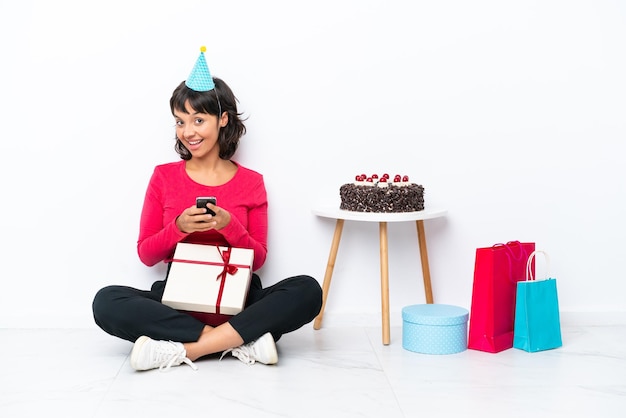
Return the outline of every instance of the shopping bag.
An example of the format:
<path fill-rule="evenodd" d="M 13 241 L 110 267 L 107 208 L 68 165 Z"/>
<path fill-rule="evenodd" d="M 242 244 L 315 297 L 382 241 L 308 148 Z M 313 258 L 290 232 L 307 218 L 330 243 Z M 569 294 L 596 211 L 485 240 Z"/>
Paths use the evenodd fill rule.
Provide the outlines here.
<path fill-rule="evenodd" d="M 516 283 L 525 279 L 526 263 L 530 255 L 535 249 L 535 243 L 529 242 L 510 241 L 505 244 L 496 244 L 490 247 L 478 248 L 476 253 L 469 324 L 468 348 L 487 352 L 496 353 L 511 348 L 513 344 L 515 309 Z M 534 270 L 534 262 L 530 267 Z"/>
<path fill-rule="evenodd" d="M 556 278 L 549 278 L 549 256 L 543 251 L 537 250 L 530 255 L 527 264 L 526 280 L 517 283 L 514 336 L 513 347 L 530 352 L 542 351 L 562 347 L 562 342 Z M 541 280 L 536 280 L 530 269 L 532 259 L 539 253 L 543 254 L 546 261 L 546 278 Z"/>

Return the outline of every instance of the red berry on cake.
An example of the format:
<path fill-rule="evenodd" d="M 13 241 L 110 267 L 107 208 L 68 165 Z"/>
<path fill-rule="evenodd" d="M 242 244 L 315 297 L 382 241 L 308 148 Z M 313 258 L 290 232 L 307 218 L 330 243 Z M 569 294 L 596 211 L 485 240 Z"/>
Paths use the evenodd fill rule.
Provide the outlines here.
<path fill-rule="evenodd" d="M 388 177 L 383 176 L 379 181 L 382 182 L 387 182 Z"/>
<path fill-rule="evenodd" d="M 404 175 L 402 179 L 403 182 L 407 182 L 409 181 L 409 177 L 406 175 Z"/>
<path fill-rule="evenodd" d="M 383 178 L 389 179 L 390 178 L 389 174 L 385 173 L 382 175 L 382 179 Z"/>
<path fill-rule="evenodd" d="M 401 176 L 397 174 L 397 175 L 394 176 L 394 182 L 396 183 L 401 181 Z"/>
<path fill-rule="evenodd" d="M 371 178 L 374 179 L 378 179 L 378 175 L 376 174 L 372 174 Z"/>
<path fill-rule="evenodd" d="M 369 177 L 365 180 L 368 182 L 373 182 L 373 177 Z"/>

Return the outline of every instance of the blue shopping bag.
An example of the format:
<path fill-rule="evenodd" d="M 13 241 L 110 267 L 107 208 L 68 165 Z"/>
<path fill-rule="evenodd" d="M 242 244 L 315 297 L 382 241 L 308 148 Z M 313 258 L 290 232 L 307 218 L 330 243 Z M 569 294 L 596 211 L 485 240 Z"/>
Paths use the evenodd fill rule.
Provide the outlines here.
<path fill-rule="evenodd" d="M 537 250 L 530 254 L 527 263 L 526 280 L 517 283 L 516 296 L 514 330 L 513 347 L 530 352 L 535 352 L 562 347 L 562 342 L 556 278 L 549 278 L 549 255 L 543 251 Z M 543 254 L 546 261 L 546 279 L 536 280 L 533 276 L 530 266 L 537 253 Z"/>

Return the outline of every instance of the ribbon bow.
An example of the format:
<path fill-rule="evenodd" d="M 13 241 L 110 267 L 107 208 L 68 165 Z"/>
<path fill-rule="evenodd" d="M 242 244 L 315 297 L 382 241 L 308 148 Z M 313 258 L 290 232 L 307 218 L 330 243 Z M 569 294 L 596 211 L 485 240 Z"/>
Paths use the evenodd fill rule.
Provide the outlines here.
<path fill-rule="evenodd" d="M 238 269 L 236 265 L 229 264 L 231 252 L 231 248 L 229 247 L 224 251 L 221 250 L 220 247 L 217 247 L 219 253 L 224 263 L 222 272 L 217 275 L 216 280 L 224 280 L 227 274 L 233 275 L 237 273 Z"/>

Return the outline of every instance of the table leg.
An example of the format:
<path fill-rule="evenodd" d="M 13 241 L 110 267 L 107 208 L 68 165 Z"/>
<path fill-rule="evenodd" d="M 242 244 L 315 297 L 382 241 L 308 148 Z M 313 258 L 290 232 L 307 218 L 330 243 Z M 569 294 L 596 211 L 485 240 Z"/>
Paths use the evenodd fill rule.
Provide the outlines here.
<path fill-rule="evenodd" d="M 379 226 L 380 236 L 380 258 L 381 280 L 381 294 L 382 316 L 382 339 L 384 345 L 390 345 L 390 325 L 389 302 L 389 287 L 388 264 L 388 251 L 387 222 L 380 222 Z"/>
<path fill-rule="evenodd" d="M 334 267 L 344 223 L 344 219 L 337 219 L 333 238 L 330 251 L 322 288 L 323 292 L 322 299 L 322 307 L 314 322 L 314 329 L 319 330 L 321 326 L 324 312 L 329 290 Z"/>
<path fill-rule="evenodd" d="M 423 220 L 417 220 L 416 223 L 417 227 L 417 231 L 419 246 L 421 261 L 422 268 L 426 302 L 429 304 L 435 303 L 433 301 L 433 297 L 431 281 L 428 258 L 425 235 L 424 224 Z"/>

